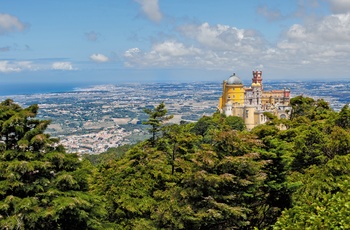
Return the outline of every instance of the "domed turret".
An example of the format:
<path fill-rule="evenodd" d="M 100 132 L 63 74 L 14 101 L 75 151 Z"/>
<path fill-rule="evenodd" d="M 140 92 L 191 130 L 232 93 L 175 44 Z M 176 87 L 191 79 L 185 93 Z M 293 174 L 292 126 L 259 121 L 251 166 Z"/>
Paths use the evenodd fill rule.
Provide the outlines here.
<path fill-rule="evenodd" d="M 234 74 L 236 73 L 233 73 L 227 81 L 227 84 L 230 85 L 241 85 L 243 84 L 241 79 Z"/>

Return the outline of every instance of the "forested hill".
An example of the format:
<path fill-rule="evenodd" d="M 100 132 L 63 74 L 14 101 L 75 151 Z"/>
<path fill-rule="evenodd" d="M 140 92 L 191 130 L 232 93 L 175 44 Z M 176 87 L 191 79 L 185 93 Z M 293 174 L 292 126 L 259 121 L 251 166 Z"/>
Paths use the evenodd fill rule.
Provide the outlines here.
<path fill-rule="evenodd" d="M 45 132 L 49 121 L 35 119 L 38 108 L 36 104 L 24 109 L 10 100 L 0 103 L 0 120 L 2 140 L 0 154 L 0 229 L 308 229 L 350 229 L 350 133 L 350 108 L 346 104 L 340 112 L 334 112 L 325 101 L 299 96 L 291 99 L 292 109 L 291 120 L 279 119 L 269 114 L 270 121 L 249 131 L 245 130 L 243 121 L 237 117 L 227 117 L 218 113 L 202 118 L 196 123 L 169 124 L 165 122 L 170 117 L 163 103 L 152 109 L 144 110 L 149 117 L 144 123 L 149 126 L 151 138 L 132 146 L 124 146 L 95 157 L 87 156 L 88 159 L 79 160 L 76 154 L 67 154 L 62 146 Z M 282 123 L 287 130 L 277 129 Z"/>

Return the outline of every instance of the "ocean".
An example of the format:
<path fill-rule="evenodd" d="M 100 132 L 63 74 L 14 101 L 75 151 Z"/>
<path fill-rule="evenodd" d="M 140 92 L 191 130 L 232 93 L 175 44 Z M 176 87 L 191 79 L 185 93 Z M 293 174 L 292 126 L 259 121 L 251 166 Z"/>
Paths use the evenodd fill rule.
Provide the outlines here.
<path fill-rule="evenodd" d="M 70 92 L 74 91 L 77 88 L 82 88 L 90 86 L 92 84 L 82 83 L 18 83 L 14 84 L 6 83 L 1 84 L 0 82 L 0 96 L 26 95 L 38 94 L 53 93 L 57 93 Z"/>
<path fill-rule="evenodd" d="M 329 102 L 332 108 L 339 111 L 345 104 L 350 103 L 350 81 L 321 82 L 323 81 L 316 82 L 312 81 L 268 81 L 265 87 L 267 90 L 278 89 L 285 87 L 291 89 L 292 97 L 299 95 L 302 95 L 312 97 L 316 99 L 322 98 Z M 21 95 L 27 96 L 36 94 L 59 93 L 72 92 L 98 85 L 104 85 L 100 83 L 84 82 L 72 82 L 68 83 L 0 83 L 0 97 L 1 101 L 7 98 L 11 98 L 14 99 Z M 209 82 L 215 87 L 221 88 L 221 83 Z M 170 84 L 168 83 L 160 83 L 163 84 Z M 105 85 L 112 85 L 109 83 Z"/>

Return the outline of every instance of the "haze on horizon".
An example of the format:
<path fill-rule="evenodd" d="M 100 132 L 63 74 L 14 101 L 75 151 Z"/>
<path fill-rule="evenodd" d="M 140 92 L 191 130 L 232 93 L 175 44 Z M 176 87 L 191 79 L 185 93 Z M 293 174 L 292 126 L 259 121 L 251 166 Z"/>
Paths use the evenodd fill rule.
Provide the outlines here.
<path fill-rule="evenodd" d="M 173 0 L 126 0 L 120 1 L 104 0 L 70 1 L 66 0 L 56 1 L 35 0 L 30 2 L 22 0 L 14 0 L 0 2 L 0 78 L 2 83 L 42 82 L 53 83 L 86 82 L 110 83 L 124 81 L 216 81 L 221 82 L 234 72 L 244 80 L 250 79 L 252 69 L 261 69 L 265 80 L 327 80 L 349 80 L 350 40 L 350 0 L 300 0 L 296 1 L 264 0 L 239 1 L 235 0 L 203 1 Z"/>

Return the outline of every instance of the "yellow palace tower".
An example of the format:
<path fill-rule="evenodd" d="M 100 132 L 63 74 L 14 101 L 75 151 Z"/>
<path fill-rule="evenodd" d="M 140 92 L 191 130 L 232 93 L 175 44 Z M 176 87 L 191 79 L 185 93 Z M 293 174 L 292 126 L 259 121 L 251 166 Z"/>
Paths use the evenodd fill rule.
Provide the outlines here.
<path fill-rule="evenodd" d="M 262 75 L 262 71 L 253 71 L 252 83 L 250 87 L 244 87 L 244 86 L 240 78 L 234 74 L 229 77 L 228 79 L 223 81 L 222 95 L 219 99 L 218 109 L 227 116 L 237 116 L 243 119 L 248 130 L 250 130 L 260 124 L 266 123 L 269 119 L 263 114 L 267 112 L 271 113 L 280 118 L 288 119 L 290 114 L 291 108 L 289 104 L 290 100 L 290 89 L 263 91 Z"/>
<path fill-rule="evenodd" d="M 229 103 L 232 105 L 244 105 L 244 92 L 245 94 L 244 86 L 240 78 L 235 75 L 235 73 L 233 73 L 228 79 L 223 82 L 223 93 L 219 100 L 219 109 L 221 109 L 225 108 L 226 104 Z"/>

